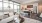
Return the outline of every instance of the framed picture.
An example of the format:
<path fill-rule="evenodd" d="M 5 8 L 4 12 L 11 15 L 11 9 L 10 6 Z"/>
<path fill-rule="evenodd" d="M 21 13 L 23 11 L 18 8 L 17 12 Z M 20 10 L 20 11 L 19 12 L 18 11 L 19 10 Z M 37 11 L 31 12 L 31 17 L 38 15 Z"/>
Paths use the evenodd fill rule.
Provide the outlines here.
<path fill-rule="evenodd" d="M 27 5 L 27 8 L 33 8 L 33 5 Z"/>

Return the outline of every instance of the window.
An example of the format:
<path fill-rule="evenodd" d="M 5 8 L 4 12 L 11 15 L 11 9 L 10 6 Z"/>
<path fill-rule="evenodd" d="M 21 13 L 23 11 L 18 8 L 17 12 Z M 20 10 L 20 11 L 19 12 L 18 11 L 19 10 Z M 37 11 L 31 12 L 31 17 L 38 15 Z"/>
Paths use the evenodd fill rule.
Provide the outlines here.
<path fill-rule="evenodd" d="M 8 3 L 4 3 L 4 7 L 8 8 L 6 7 L 8 7 Z"/>
<path fill-rule="evenodd" d="M 19 11 L 17 11 L 19 14 L 20 10 L 20 5 L 16 6 L 19 8 L 17 10 Z"/>
<path fill-rule="evenodd" d="M 13 4 L 10 4 L 10 9 L 13 9 Z"/>
<path fill-rule="evenodd" d="M 0 2 L 0 15 L 3 15 L 2 8 L 2 2 Z M 0 0 L 1 1 L 3 0 Z"/>
<path fill-rule="evenodd" d="M 13 4 L 10 4 L 10 11 L 13 11 Z"/>
<path fill-rule="evenodd" d="M 4 11 L 9 11 L 10 10 L 10 11 L 13 11 L 13 7 L 14 7 L 14 12 L 18 12 L 19 11 L 19 6 L 20 4 L 14 2 L 14 3 L 12 1 L 8 1 L 8 0 L 3 0 L 3 2 L 2 2 L 2 0 L 0 0 L 1 2 L 0 2 L 0 10 L 4 9 Z M 2 6 L 2 3 L 3 3 L 3 6 Z M 15 5 L 13 6 L 13 5 Z M 3 7 L 3 8 L 2 8 Z M 9 8 L 10 7 L 10 8 Z"/>
<path fill-rule="evenodd" d="M 17 5 L 14 5 L 14 12 L 17 12 Z"/>
<path fill-rule="evenodd" d="M 2 2 L 0 2 L 0 10 L 2 10 Z"/>
<path fill-rule="evenodd" d="M 4 7 L 3 5 L 4 8 L 4 11 L 9 11 L 8 3 L 4 3 Z"/>
<path fill-rule="evenodd" d="M 19 4 L 18 7 L 17 5 L 18 9 L 20 8 Z"/>
<path fill-rule="evenodd" d="M 14 12 L 18 12 L 19 13 L 20 9 L 19 11 L 20 5 L 21 4 L 15 3 L 14 4 Z"/>
<path fill-rule="evenodd" d="M 17 5 L 14 5 L 14 9 L 17 9 Z"/>

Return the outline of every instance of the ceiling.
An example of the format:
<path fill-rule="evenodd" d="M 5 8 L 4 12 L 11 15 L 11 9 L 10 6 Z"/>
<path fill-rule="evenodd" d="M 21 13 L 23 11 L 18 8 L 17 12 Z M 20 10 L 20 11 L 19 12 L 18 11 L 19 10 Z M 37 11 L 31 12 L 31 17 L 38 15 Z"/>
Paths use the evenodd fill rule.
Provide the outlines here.
<path fill-rule="evenodd" d="M 22 4 L 24 4 L 33 2 L 37 2 L 41 0 L 11 0 Z"/>

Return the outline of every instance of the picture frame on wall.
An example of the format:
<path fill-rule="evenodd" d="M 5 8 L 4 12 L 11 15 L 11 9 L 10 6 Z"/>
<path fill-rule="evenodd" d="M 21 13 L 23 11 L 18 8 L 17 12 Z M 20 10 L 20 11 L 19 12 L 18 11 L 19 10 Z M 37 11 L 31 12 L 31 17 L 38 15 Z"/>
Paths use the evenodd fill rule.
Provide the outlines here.
<path fill-rule="evenodd" d="M 27 8 L 33 8 L 33 5 L 27 5 Z"/>

